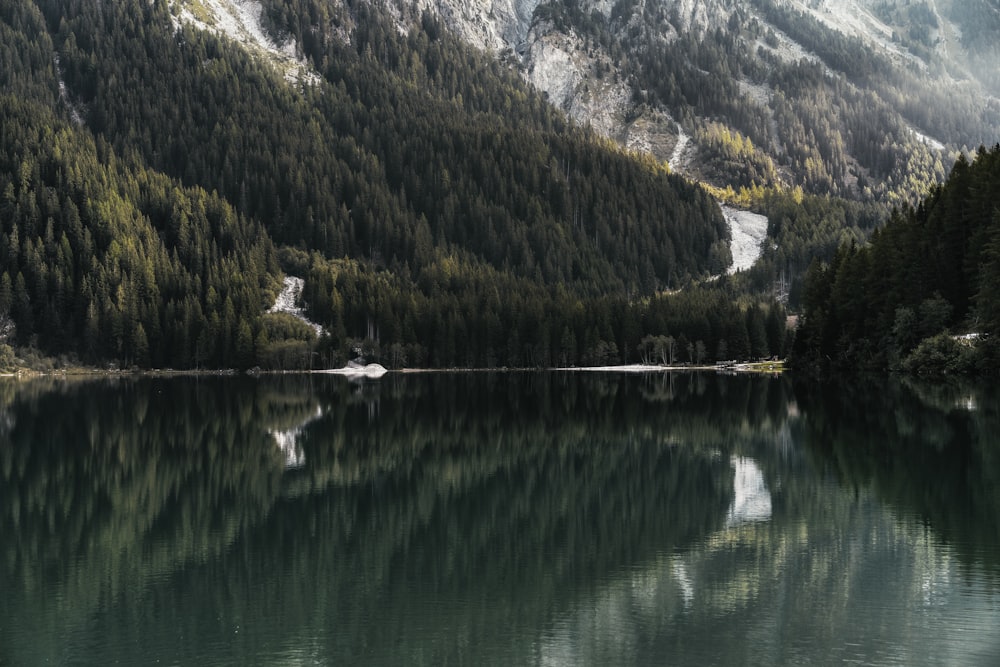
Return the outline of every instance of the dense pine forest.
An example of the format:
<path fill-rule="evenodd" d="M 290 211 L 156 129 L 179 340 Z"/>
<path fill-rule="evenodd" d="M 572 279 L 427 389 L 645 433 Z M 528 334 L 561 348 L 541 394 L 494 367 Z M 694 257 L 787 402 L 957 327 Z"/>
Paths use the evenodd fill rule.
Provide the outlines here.
<path fill-rule="evenodd" d="M 180 368 L 287 368 L 337 364 L 359 352 L 390 365 L 539 366 L 650 360 L 701 362 L 778 355 L 784 346 L 784 311 L 777 303 L 737 300 L 726 282 L 672 297 L 663 292 L 721 272 L 729 262 L 726 225 L 710 196 L 650 159 L 626 153 L 591 132 L 576 126 L 494 61 L 465 49 L 426 14 L 401 35 L 382 12 L 364 3 L 352 7 L 350 41 L 313 33 L 302 41 L 321 78 L 302 77 L 291 85 L 267 63 L 222 38 L 176 21 L 168 3 L 87 2 L 7 2 L 2 9 L 0 172 L 0 303 L 3 366 L 25 351 L 56 357 L 56 362 Z M 329 332 L 320 338 L 287 315 L 265 313 L 278 291 L 282 271 L 305 277 L 308 313 Z M 348 18 L 332 16 L 329 25 L 347 25 Z M 272 3 L 271 21 L 285 17 Z"/>
<path fill-rule="evenodd" d="M 339 365 L 358 354 L 389 366 L 494 367 L 572 366 L 629 362 L 702 363 L 783 356 L 790 345 L 784 304 L 807 309 L 797 358 L 802 365 L 904 367 L 922 339 L 946 329 L 985 331 L 994 317 L 980 272 L 991 270 L 991 234 L 935 220 L 947 233 L 947 260 L 915 284 L 908 256 L 895 256 L 891 279 L 910 287 L 907 299 L 862 310 L 859 298 L 833 309 L 850 291 L 834 279 L 887 243 L 900 220 L 923 219 L 962 172 L 979 173 L 990 152 L 958 164 L 948 182 L 916 210 L 906 204 L 945 174 L 940 160 L 885 102 L 897 91 L 900 107 L 914 119 L 940 105 L 931 88 L 850 39 L 827 41 L 806 17 L 764 0 L 754 10 L 840 68 L 836 77 L 812 60 L 790 64 L 767 56 L 773 37 L 747 12 L 735 11 L 728 32 L 694 33 L 666 43 L 639 29 L 626 44 L 616 25 L 639 8 L 622 2 L 605 22 L 571 2 L 539 5 L 535 19 L 564 25 L 637 65 L 629 79 L 637 105 L 670 103 L 706 158 L 695 174 L 730 188 L 708 192 L 646 155 L 627 152 L 554 108 L 504 61 L 468 48 L 431 15 L 405 3 L 266 0 L 261 17 L 276 43 L 294 43 L 299 66 L 286 69 L 210 30 L 195 29 L 173 2 L 10 0 L 0 10 L 0 366 L 88 364 L 146 368 L 299 368 Z M 769 217 L 768 241 L 756 266 L 740 275 L 719 277 L 729 264 L 728 231 L 714 196 L 748 205 Z M 957 97 L 948 117 L 930 114 L 922 125 L 952 143 L 990 133 L 995 119 L 971 98 Z M 323 336 L 289 315 L 268 312 L 286 274 L 302 276 L 307 314 L 324 328 Z M 741 93 L 737 80 L 776 91 L 765 108 Z M 679 22 L 677 16 L 645 9 L 647 25 Z M 866 239 L 885 221 L 890 203 L 900 211 L 866 250 Z M 882 91 L 873 97 L 857 85 L 863 80 Z M 922 323 L 900 337 L 909 316 Z"/>
<path fill-rule="evenodd" d="M 325 256 L 362 258 L 413 278 L 435 259 L 432 248 L 534 280 L 563 284 L 583 296 L 628 290 L 647 294 L 721 268 L 727 259 L 722 249 L 711 251 L 725 233 L 723 223 L 701 191 L 573 126 L 486 57 L 473 55 L 429 18 L 405 37 L 369 4 L 358 2 L 350 45 L 331 40 L 311 54 L 324 80 L 295 88 L 243 50 L 186 24 L 177 31 L 165 3 L 145 6 L 119 2 L 100 6 L 59 2 L 47 14 L 59 44 L 67 87 L 78 92 L 90 125 L 120 152 L 136 151 L 145 163 L 186 183 L 217 191 L 243 213 L 263 221 L 275 242 L 318 250 Z M 296 8 L 308 17 L 317 7 Z"/>
<path fill-rule="evenodd" d="M 971 162 L 961 156 L 944 185 L 934 188 L 918 206 L 896 211 L 885 225 L 873 234 L 869 245 L 843 244 L 829 263 L 814 262 L 807 273 L 803 297 L 803 316 L 795 342 L 794 357 L 796 365 L 820 369 L 895 369 L 927 373 L 968 372 L 996 372 L 1000 356 L 996 338 L 1000 335 L 1000 144 L 989 150 L 980 149 Z"/>

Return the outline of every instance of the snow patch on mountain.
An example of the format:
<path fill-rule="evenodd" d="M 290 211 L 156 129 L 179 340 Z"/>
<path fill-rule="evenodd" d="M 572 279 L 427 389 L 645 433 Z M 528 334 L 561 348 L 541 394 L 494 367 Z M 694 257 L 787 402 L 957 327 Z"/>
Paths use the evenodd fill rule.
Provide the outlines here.
<path fill-rule="evenodd" d="M 911 134 L 919 141 L 929 148 L 936 151 L 943 151 L 947 148 L 943 143 L 935 139 L 924 134 L 913 128 L 908 128 Z"/>
<path fill-rule="evenodd" d="M 385 367 L 377 363 L 372 363 L 363 365 L 356 362 L 349 362 L 346 366 L 336 369 L 327 369 L 316 372 L 320 373 L 344 376 L 352 380 L 363 379 L 378 379 L 385 375 L 388 371 Z"/>

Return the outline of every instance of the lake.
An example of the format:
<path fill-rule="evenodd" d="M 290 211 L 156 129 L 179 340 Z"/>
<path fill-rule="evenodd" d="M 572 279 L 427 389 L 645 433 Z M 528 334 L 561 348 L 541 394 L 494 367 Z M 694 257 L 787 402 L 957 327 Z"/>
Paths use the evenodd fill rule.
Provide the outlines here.
<path fill-rule="evenodd" d="M 866 379 L 818 384 L 781 378 L 705 374 L 495 373 L 389 374 L 376 382 L 315 375 L 0 381 L 0 665 L 465 665 L 977 665 L 1000 664 L 1000 395 L 989 385 Z"/>

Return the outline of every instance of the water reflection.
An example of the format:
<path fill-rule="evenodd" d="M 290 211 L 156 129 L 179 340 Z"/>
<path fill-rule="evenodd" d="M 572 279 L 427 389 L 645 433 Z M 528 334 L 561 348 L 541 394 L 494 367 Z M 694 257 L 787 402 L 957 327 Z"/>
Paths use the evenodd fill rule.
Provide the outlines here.
<path fill-rule="evenodd" d="M 323 409 L 317 405 L 316 411 L 304 420 L 290 427 L 278 428 L 273 428 L 268 431 L 274 438 L 279 449 L 284 456 L 285 468 L 297 468 L 305 465 L 305 456 L 300 440 L 308 424 L 323 417 Z"/>
<path fill-rule="evenodd" d="M 953 381 L 933 383 L 905 380 L 886 383 L 869 380 L 848 385 L 839 383 L 803 384 L 795 389 L 804 413 L 801 437 L 824 472 L 832 475 L 848 488 L 873 490 L 883 502 L 926 523 L 967 562 L 979 562 L 997 574 L 1000 548 L 1000 386 Z"/>
<path fill-rule="evenodd" d="M 770 519 L 772 510 L 771 497 L 762 472 L 753 459 L 734 455 L 731 460 L 734 473 L 734 497 L 727 512 L 726 523 L 729 528 L 746 522 L 763 521 Z"/>
<path fill-rule="evenodd" d="M 899 383 L 846 387 L 792 386 L 788 380 L 690 375 L 619 376 L 527 373 L 385 377 L 378 383 L 352 384 L 338 377 L 142 379 L 80 384 L 0 384 L 0 664 L 151 662 L 231 664 L 274 663 L 696 664 L 793 663 L 825 658 L 912 664 L 1000 656 L 993 632 L 997 622 L 998 468 L 996 395 L 981 387 L 935 388 Z"/>

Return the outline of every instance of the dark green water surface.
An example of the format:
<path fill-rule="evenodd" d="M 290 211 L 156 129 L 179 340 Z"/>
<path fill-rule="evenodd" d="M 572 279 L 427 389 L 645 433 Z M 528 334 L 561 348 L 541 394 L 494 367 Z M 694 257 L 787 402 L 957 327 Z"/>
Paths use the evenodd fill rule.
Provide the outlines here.
<path fill-rule="evenodd" d="M 784 378 L 582 373 L 445 374 L 395 375 L 360 383 L 333 376 L 154 378 L 78 381 L 0 382 L 0 665 L 1000 665 L 1000 396 L 993 386 L 864 380 L 809 385 Z"/>

